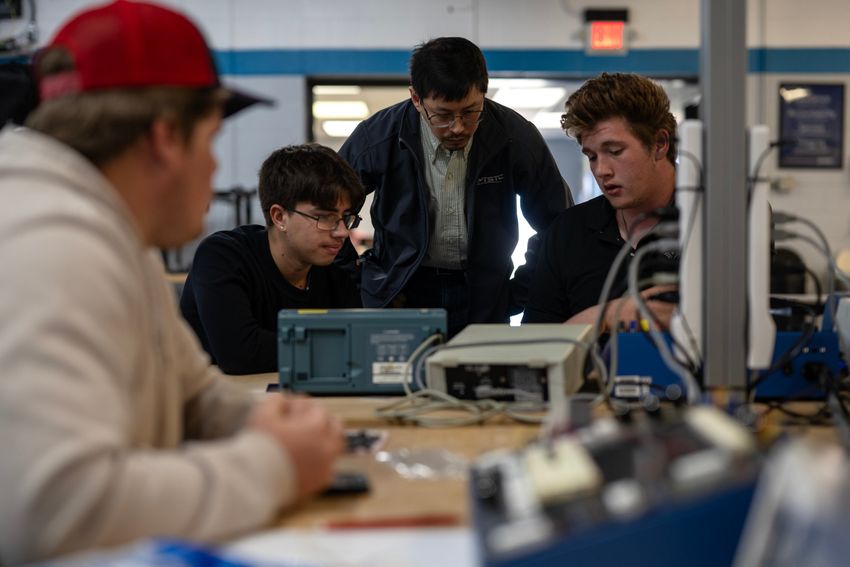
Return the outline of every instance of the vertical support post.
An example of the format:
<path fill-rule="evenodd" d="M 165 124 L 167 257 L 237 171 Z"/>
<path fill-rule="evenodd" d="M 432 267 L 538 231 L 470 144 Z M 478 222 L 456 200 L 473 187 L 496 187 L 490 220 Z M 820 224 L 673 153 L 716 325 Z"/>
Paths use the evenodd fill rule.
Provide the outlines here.
<path fill-rule="evenodd" d="M 746 245 L 747 241 L 746 218 L 747 206 L 746 183 L 745 89 L 747 57 L 745 39 L 747 3 L 739 0 L 702 0 L 701 20 L 702 36 L 700 71 L 703 92 L 702 109 L 706 133 L 705 142 L 705 239 L 704 288 L 705 298 L 704 383 L 707 388 L 727 387 L 733 390 L 745 388 L 746 380 L 746 348 L 747 338 L 746 315 Z"/>

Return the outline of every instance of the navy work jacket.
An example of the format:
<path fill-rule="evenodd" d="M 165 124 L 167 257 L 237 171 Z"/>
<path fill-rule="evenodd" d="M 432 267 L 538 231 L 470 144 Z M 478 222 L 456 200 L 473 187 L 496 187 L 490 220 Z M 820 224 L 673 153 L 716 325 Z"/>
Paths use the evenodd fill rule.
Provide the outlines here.
<path fill-rule="evenodd" d="M 507 322 L 509 315 L 521 311 L 528 295 L 529 279 L 533 273 L 537 240 L 530 241 L 525 264 L 511 280 L 513 268 L 511 257 L 518 241 L 517 194 L 525 217 L 537 232 L 542 233 L 556 216 L 574 201 L 539 131 L 516 112 L 485 98 L 483 119 L 474 135 L 467 168 L 465 198 L 468 244 L 466 274 L 470 294 L 469 315 L 471 323 Z M 381 111 L 359 125 L 341 148 L 340 153 L 359 175 L 368 193 L 375 192 L 370 216 L 375 230 L 373 246 L 360 260 L 359 280 L 364 307 L 385 307 L 400 292 L 427 254 L 432 226 L 429 214 L 429 192 L 424 173 L 425 166 L 420 136 L 420 114 L 408 99 Z M 353 249 L 349 246 L 339 261 L 344 264 L 352 261 Z"/>

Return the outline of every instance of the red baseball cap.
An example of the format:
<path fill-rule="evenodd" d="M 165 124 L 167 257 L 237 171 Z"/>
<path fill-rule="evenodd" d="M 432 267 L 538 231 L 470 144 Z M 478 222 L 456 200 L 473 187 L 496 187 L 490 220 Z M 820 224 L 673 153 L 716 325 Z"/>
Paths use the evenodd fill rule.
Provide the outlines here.
<path fill-rule="evenodd" d="M 41 78 L 39 88 L 41 100 L 48 100 L 69 94 L 104 89 L 161 86 L 170 86 L 194 88 L 222 88 L 231 95 L 225 103 L 224 116 L 229 116 L 255 103 L 273 104 L 270 100 L 221 86 L 210 50 L 199 29 L 182 14 L 156 4 L 123 0 L 117 0 L 111 3 L 80 12 L 61 27 L 44 51 L 61 46 L 70 53 L 75 63 L 75 69 Z"/>

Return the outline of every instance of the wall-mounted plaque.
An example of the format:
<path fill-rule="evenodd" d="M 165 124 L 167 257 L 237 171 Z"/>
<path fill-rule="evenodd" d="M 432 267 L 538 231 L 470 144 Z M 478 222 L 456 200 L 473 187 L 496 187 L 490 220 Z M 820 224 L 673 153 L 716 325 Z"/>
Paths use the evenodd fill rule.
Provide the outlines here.
<path fill-rule="evenodd" d="M 844 112 L 844 84 L 806 83 L 782 83 L 779 90 L 780 130 L 780 137 L 783 142 L 779 149 L 779 168 L 843 168 Z"/>

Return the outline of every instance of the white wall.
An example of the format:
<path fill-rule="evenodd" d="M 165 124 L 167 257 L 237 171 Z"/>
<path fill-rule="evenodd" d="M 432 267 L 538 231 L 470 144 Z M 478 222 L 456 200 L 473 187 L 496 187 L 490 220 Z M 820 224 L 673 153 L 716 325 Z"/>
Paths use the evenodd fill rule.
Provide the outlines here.
<path fill-rule="evenodd" d="M 527 0 L 520 2 L 513 0 L 359 0 L 355 2 L 340 0 L 159 0 L 191 15 L 204 30 L 210 43 L 217 49 L 319 48 L 340 47 L 375 48 L 407 48 L 431 37 L 457 35 L 467 37 L 483 47 L 537 47 L 578 48 L 582 46 L 581 21 L 583 8 L 630 8 L 635 47 L 692 47 L 698 44 L 699 0 Z M 39 22 L 46 35 L 50 35 L 67 14 L 83 6 L 98 3 L 84 0 L 38 0 Z"/>
<path fill-rule="evenodd" d="M 165 2 L 189 13 L 204 30 L 216 50 L 279 49 L 410 49 L 413 45 L 431 37 L 443 35 L 465 35 L 486 49 L 581 49 L 581 16 L 583 8 L 629 7 L 633 49 L 698 49 L 700 41 L 700 0 L 433 0 L 360 0 L 354 3 L 340 0 L 173 0 Z M 218 144 L 222 162 L 215 185 L 223 187 L 235 184 L 254 185 L 257 170 L 264 156 L 281 145 L 304 141 L 306 134 L 305 76 L 301 75 L 226 77 L 225 79 L 277 99 L 277 107 L 252 109 L 228 123 Z M 748 0 L 747 44 L 751 48 L 850 47 L 846 25 L 850 20 L 850 3 L 846 0 Z M 850 246 L 850 182 L 846 158 L 844 170 L 776 170 L 774 159 L 767 161 L 765 173 L 780 176 L 797 186 L 790 194 L 772 194 L 773 207 L 804 214 L 823 227 L 834 247 Z M 849 82 L 847 72 L 824 74 L 751 74 L 747 82 L 747 123 L 764 122 L 777 132 L 777 84 L 789 80 Z M 38 0 L 39 26 L 45 40 L 72 11 L 90 3 L 80 0 Z M 228 210 L 212 212 L 213 227 L 228 223 Z M 822 263 L 803 245 L 800 249 L 818 271 Z"/>
<path fill-rule="evenodd" d="M 825 234 L 834 252 L 850 246 L 850 178 L 847 122 L 850 110 L 847 99 L 850 93 L 845 92 L 845 127 L 844 168 L 830 170 L 778 168 L 776 155 L 765 161 L 762 173 L 789 188 L 788 192 L 773 190 L 770 196 L 770 203 L 774 210 L 788 212 L 807 218 L 818 224 Z M 779 101 L 778 90 L 780 82 L 832 82 L 848 84 L 848 76 L 835 74 L 765 74 L 757 77 L 750 77 L 748 84 L 751 91 L 757 89 L 765 93 L 748 119 L 749 124 L 762 123 L 769 125 L 773 139 L 779 137 Z M 792 248 L 804 258 L 808 266 L 820 274 L 825 273 L 826 261 L 806 243 L 790 242 L 779 244 Z M 811 232 L 796 223 L 792 229 L 813 236 Z"/>
<path fill-rule="evenodd" d="M 839 0 L 818 0 L 806 2 L 787 0 L 748 0 L 748 46 L 792 48 L 848 48 L 850 39 L 845 26 L 850 19 L 850 2 Z M 848 150 L 850 130 L 848 126 L 848 93 L 845 93 L 845 126 L 844 168 L 839 170 L 779 169 L 775 158 L 765 161 L 764 173 L 791 188 L 789 192 L 772 191 L 770 198 L 771 206 L 776 210 L 791 212 L 814 221 L 825 233 L 833 250 L 850 247 L 850 168 Z M 747 85 L 748 97 L 747 124 L 768 124 L 773 136 L 778 138 L 779 124 L 779 101 L 778 90 L 780 82 L 826 82 L 845 83 L 845 90 L 850 80 L 848 73 L 763 73 L 749 76 Z M 806 244 L 786 244 L 796 250 L 817 273 L 825 272 L 825 261 Z M 812 234 L 795 224 L 793 229 Z"/>

